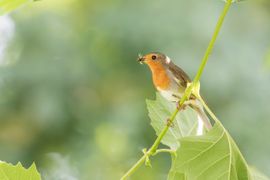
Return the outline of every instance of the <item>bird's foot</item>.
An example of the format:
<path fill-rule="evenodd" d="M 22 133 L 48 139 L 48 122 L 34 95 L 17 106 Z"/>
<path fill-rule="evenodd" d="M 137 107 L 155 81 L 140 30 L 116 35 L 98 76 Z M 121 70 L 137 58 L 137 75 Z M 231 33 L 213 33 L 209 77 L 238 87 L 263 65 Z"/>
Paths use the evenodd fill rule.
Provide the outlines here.
<path fill-rule="evenodd" d="M 196 105 L 196 102 L 192 99 L 193 100 L 189 100 L 185 101 L 183 105 L 181 107 L 180 105 L 180 101 L 178 101 L 176 105 L 178 110 L 180 111 L 183 110 L 187 110 L 185 109 L 189 106 L 193 107 L 192 106 Z"/>
<path fill-rule="evenodd" d="M 172 122 L 170 118 L 169 117 L 166 121 L 166 125 L 169 127 L 173 128 L 174 126 L 173 120 Z"/>
<path fill-rule="evenodd" d="M 186 108 L 189 104 L 186 103 L 186 102 L 181 106 L 180 107 L 180 102 L 179 100 L 176 104 L 176 108 L 180 111 L 183 110 L 187 109 Z"/>

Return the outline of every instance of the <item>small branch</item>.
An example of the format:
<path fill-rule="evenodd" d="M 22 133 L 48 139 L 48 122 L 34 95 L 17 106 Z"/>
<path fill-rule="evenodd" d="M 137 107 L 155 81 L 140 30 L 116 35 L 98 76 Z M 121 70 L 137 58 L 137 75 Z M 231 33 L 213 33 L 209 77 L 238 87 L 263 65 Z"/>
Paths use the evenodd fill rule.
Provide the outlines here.
<path fill-rule="evenodd" d="M 141 157 L 121 179 L 122 180 L 124 180 L 136 171 L 144 162 L 148 157 L 152 156 L 157 153 L 157 149 L 161 141 L 167 132 L 171 125 L 175 119 L 181 107 L 182 107 L 186 100 L 188 100 L 193 90 L 194 86 L 196 86 L 198 83 L 201 77 L 203 71 L 216 41 L 217 37 L 219 33 L 225 17 L 231 5 L 232 1 L 233 0 L 228 0 L 218 20 L 214 33 L 210 42 L 203 58 L 201 64 L 195 77 L 193 81 L 186 89 L 184 94 L 181 99 L 179 103 L 179 108 L 176 109 L 173 113 L 170 118 L 170 120 L 167 125 L 166 125 L 158 136 L 154 143 L 147 152 L 144 153 L 144 156 Z"/>

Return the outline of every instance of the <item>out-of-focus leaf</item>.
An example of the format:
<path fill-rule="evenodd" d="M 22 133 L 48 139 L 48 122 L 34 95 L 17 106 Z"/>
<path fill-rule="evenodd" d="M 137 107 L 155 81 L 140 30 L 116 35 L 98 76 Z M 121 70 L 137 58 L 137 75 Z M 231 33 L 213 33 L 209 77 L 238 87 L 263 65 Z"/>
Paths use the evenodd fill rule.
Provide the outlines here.
<path fill-rule="evenodd" d="M 15 166 L 11 164 L 1 161 L 0 162 L 0 179 L 3 180 L 40 180 L 41 178 L 39 173 L 38 172 L 34 163 L 27 169 L 26 169 L 19 163 L 16 165 Z"/>
<path fill-rule="evenodd" d="M 7 13 L 17 8 L 23 4 L 28 2 L 31 0 L 0 0 L 0 15 L 5 14 L 3 13 Z"/>
<path fill-rule="evenodd" d="M 198 123 L 197 113 L 192 109 L 188 107 L 186 109 L 177 115 L 172 127 L 171 127 L 162 140 L 162 143 L 168 146 L 172 149 L 176 149 L 179 147 L 180 143 L 179 144 L 179 139 L 183 137 L 192 135 L 196 135 Z M 157 93 L 156 96 L 156 100 L 148 100 L 146 101 L 150 119 L 151 119 L 151 124 L 154 129 L 155 130 L 157 135 L 159 134 L 166 125 L 167 121 L 166 121 L 176 109 L 176 103 L 172 103 L 163 98 L 161 95 Z"/>
<path fill-rule="evenodd" d="M 187 137 L 180 139 L 181 147 L 177 151 L 177 157 L 173 159 L 172 169 L 171 170 L 168 179 L 172 180 L 178 178 L 174 177 L 181 175 L 187 179 L 251 179 L 251 174 L 247 165 L 240 152 L 238 148 L 230 136 L 220 124 L 215 124 L 215 126 L 206 134 L 202 136 L 193 136 Z"/>
<path fill-rule="evenodd" d="M 244 0 L 232 0 L 233 3 L 237 3 L 241 1 L 246 1 Z M 226 2 L 229 0 L 222 0 Z"/>
<path fill-rule="evenodd" d="M 268 69 L 270 69 L 270 50 L 266 53 L 265 60 L 265 67 Z"/>
<path fill-rule="evenodd" d="M 249 167 L 250 173 L 253 180 L 269 180 L 269 178 L 260 172 L 255 168 L 251 167 Z"/>

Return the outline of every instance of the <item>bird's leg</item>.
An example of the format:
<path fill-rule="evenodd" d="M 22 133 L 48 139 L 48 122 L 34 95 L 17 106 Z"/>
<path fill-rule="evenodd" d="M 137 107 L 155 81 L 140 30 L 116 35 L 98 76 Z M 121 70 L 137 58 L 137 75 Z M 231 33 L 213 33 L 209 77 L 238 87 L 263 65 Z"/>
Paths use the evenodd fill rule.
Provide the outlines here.
<path fill-rule="evenodd" d="M 176 101 L 176 108 L 180 111 L 181 110 L 185 110 L 187 105 L 189 104 L 184 103 L 181 107 L 180 104 L 180 99 L 182 98 L 175 94 L 172 94 L 173 97 L 179 99 L 179 101 Z"/>
<path fill-rule="evenodd" d="M 181 106 L 180 107 L 180 102 L 179 100 L 176 104 L 176 106 L 179 111 L 183 110 L 187 109 L 185 108 L 190 104 L 186 102 Z"/>

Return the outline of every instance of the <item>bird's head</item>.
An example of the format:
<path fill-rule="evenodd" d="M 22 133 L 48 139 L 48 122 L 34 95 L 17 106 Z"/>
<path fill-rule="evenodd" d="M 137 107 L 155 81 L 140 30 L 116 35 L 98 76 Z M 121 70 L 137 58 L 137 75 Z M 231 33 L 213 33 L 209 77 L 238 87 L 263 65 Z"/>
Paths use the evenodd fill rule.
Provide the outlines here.
<path fill-rule="evenodd" d="M 140 55 L 139 53 L 138 61 L 141 63 L 145 63 L 149 65 L 159 63 L 166 63 L 166 64 L 170 63 L 170 58 L 163 54 L 158 52 L 154 52 L 144 55 Z"/>
<path fill-rule="evenodd" d="M 139 55 L 138 60 L 142 65 L 144 63 L 147 64 L 151 69 L 159 67 L 164 67 L 171 62 L 170 58 L 167 56 L 161 53 L 155 52 L 150 53 L 145 55 Z"/>

